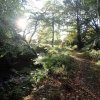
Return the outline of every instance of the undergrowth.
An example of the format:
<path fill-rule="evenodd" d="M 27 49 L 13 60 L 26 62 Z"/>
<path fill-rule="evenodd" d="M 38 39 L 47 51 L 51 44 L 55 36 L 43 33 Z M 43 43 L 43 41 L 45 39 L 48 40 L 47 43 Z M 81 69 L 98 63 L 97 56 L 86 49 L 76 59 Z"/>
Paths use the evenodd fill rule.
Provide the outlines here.
<path fill-rule="evenodd" d="M 84 56 L 89 59 L 95 61 L 99 61 L 100 59 L 100 50 L 96 51 L 98 50 L 91 49 L 93 50 L 86 51 L 84 52 Z"/>
<path fill-rule="evenodd" d="M 40 57 L 40 60 L 38 57 L 37 62 L 43 64 L 44 68 L 51 71 L 51 70 L 55 72 L 56 70 L 60 68 L 64 69 L 64 70 L 66 73 L 71 71 L 72 70 L 76 67 L 76 65 L 73 58 L 71 58 L 69 52 L 65 49 L 67 48 L 62 48 L 57 47 L 53 48 L 49 48 L 48 54 L 47 54 L 44 56 Z"/>
<path fill-rule="evenodd" d="M 16 72 L 15 76 L 11 76 L 11 79 L 7 81 L 4 83 L 0 84 L 1 85 L 2 85 L 0 89 L 1 93 L 0 91 L 0 100 L 22 100 L 22 99 L 25 95 L 29 95 L 32 90 L 34 84 L 36 85 L 43 79 L 49 77 L 49 74 L 53 75 L 53 73 L 60 73 L 67 74 L 71 72 L 71 71 L 75 69 L 76 65 L 73 58 L 70 57 L 69 52 L 65 49 L 67 48 L 61 48 L 57 47 L 51 48 L 53 47 L 46 47 L 46 49 L 42 49 L 42 51 L 38 57 L 35 61 L 36 67 L 35 65 L 31 63 L 33 65 L 26 65 L 25 67 L 21 68 L 18 70 L 16 68 Z M 45 52 L 43 52 L 43 50 L 48 50 Z M 41 54 L 42 53 L 44 54 Z"/>

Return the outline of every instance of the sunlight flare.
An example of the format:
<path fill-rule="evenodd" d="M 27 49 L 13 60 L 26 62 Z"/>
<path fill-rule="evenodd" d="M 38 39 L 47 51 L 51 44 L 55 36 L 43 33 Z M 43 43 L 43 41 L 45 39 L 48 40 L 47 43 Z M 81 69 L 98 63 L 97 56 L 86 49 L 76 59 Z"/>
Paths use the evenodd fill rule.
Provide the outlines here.
<path fill-rule="evenodd" d="M 27 19 L 25 18 L 21 18 L 17 19 L 16 23 L 17 21 L 17 27 L 22 30 L 24 30 L 26 28 L 27 24 Z"/>

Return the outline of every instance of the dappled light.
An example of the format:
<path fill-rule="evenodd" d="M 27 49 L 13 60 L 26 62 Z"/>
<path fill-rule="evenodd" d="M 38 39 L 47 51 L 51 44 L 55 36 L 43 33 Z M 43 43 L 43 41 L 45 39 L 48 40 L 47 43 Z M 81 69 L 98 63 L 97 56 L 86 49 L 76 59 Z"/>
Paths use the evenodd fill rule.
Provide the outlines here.
<path fill-rule="evenodd" d="M 0 0 L 0 100 L 100 100 L 100 1 L 98 0 Z"/>

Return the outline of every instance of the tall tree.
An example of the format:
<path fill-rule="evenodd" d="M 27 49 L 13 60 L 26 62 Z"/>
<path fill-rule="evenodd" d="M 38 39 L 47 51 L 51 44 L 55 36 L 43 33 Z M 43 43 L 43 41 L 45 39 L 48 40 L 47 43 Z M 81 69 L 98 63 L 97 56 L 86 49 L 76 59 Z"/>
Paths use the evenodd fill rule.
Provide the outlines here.
<path fill-rule="evenodd" d="M 84 19 L 85 21 L 85 26 L 87 22 L 88 27 L 92 28 L 93 29 L 95 33 L 94 37 L 90 37 L 92 38 L 91 44 L 92 42 L 92 47 L 95 47 L 95 49 L 98 48 L 100 48 L 100 37 L 99 39 L 100 35 L 100 27 L 99 23 L 100 25 L 99 11 L 98 12 L 99 6 L 99 2 L 100 1 L 96 0 L 96 3 L 95 0 L 90 0 L 88 1 L 84 0 L 84 5 L 85 11 L 84 9 L 86 18 Z"/>
<path fill-rule="evenodd" d="M 81 1 L 79 0 L 64 0 L 64 2 L 67 7 L 67 8 L 71 8 L 68 10 L 72 10 L 70 11 L 66 12 L 70 14 L 70 16 L 74 16 L 72 15 L 76 16 L 72 18 L 75 20 L 76 18 L 76 22 L 77 36 L 77 43 L 78 49 L 81 49 L 83 46 L 83 44 L 81 36 Z M 66 14 L 66 16 L 67 16 L 67 15 Z"/>
<path fill-rule="evenodd" d="M 21 7 L 22 3 L 21 0 L 8 0 L 10 1 L 6 0 L 0 0 L 0 37 L 5 35 L 6 34 L 8 33 L 6 32 L 11 33 L 13 34 L 11 35 L 15 35 L 12 33 L 16 33 L 15 26 L 15 22 L 16 16 L 20 15 L 22 11 L 21 12 Z"/>
<path fill-rule="evenodd" d="M 53 0 L 51 1 L 47 1 L 46 4 L 45 4 L 43 9 L 45 10 L 44 17 L 43 21 L 46 23 L 47 27 L 51 27 L 52 31 L 52 36 L 51 45 L 54 46 L 55 38 L 56 33 L 55 35 L 56 30 L 60 30 L 59 29 L 58 27 L 62 25 L 62 20 L 61 22 L 62 18 L 61 18 L 63 7 L 58 0 Z"/>

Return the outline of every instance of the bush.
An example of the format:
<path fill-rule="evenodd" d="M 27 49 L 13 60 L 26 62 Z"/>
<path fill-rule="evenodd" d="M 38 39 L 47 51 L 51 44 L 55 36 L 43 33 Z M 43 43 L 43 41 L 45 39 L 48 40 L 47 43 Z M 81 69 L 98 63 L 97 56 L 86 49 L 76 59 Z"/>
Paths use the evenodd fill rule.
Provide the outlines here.
<path fill-rule="evenodd" d="M 5 59 L 9 61 L 8 62 L 12 65 L 16 65 L 17 63 L 21 64 L 19 63 L 24 61 L 24 62 L 28 61 L 27 62 L 31 61 L 31 59 L 35 59 L 37 56 L 37 55 L 34 49 L 29 46 L 21 37 L 17 37 L 17 40 L 12 38 L 9 38 L 4 41 L 2 46 L 0 48 L 0 52 L 1 60 L 3 57 L 7 58 Z"/>
<path fill-rule="evenodd" d="M 42 80 L 44 76 L 45 77 L 46 77 L 48 72 L 48 70 L 46 69 L 37 69 L 35 70 L 30 72 L 30 77 L 29 75 L 30 79 L 30 82 L 35 83 L 41 82 L 39 81 Z"/>
<path fill-rule="evenodd" d="M 97 51 L 93 49 L 90 51 L 88 51 L 84 52 L 85 57 L 86 57 L 91 60 L 98 61 L 100 60 L 100 50 Z"/>
<path fill-rule="evenodd" d="M 47 50 L 45 46 L 39 47 L 41 46 L 37 46 L 36 49 L 35 49 L 37 53 L 47 53 Z"/>
<path fill-rule="evenodd" d="M 24 96 L 29 95 L 32 87 L 30 81 L 28 80 L 20 83 L 20 81 L 19 83 L 17 79 L 14 80 L 16 81 L 9 82 L 9 81 L 4 83 L 2 87 L 0 87 L 0 100 L 22 100 Z"/>
<path fill-rule="evenodd" d="M 74 68 L 74 63 L 75 65 L 74 60 L 74 59 L 67 55 L 61 54 L 58 53 L 58 54 L 49 55 L 45 57 L 41 60 L 41 63 L 46 66 L 47 69 L 53 69 L 61 67 L 65 66 L 64 67 L 64 69 L 69 72 L 70 71 Z"/>

